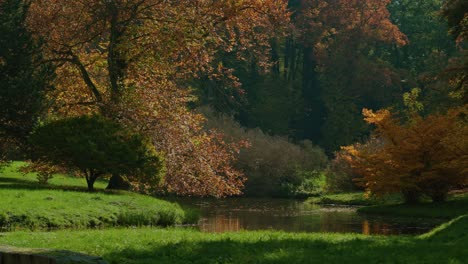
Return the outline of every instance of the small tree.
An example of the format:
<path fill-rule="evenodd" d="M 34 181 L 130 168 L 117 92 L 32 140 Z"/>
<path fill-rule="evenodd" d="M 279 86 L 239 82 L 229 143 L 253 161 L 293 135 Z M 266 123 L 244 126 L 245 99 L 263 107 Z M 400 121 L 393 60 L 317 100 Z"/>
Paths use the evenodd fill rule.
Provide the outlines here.
<path fill-rule="evenodd" d="M 363 113 L 367 122 L 376 125 L 375 137 L 382 141 L 382 145 L 377 149 L 359 148 L 353 146 L 345 147 L 348 160 L 354 169 L 363 177 L 360 181 L 370 193 L 377 195 L 388 193 L 401 192 L 404 196 L 407 202 L 415 202 L 422 193 L 426 194 L 431 197 L 433 201 L 442 201 L 446 199 L 447 194 L 450 189 L 467 182 L 468 178 L 468 128 L 466 124 L 466 109 L 454 109 L 443 115 L 431 115 L 425 118 L 418 116 L 414 116 L 413 120 L 407 124 L 401 124 L 399 119 L 395 118 L 388 110 L 381 110 L 375 113 L 370 110 L 364 109 Z"/>
<path fill-rule="evenodd" d="M 96 115 L 64 119 L 51 122 L 36 129 L 30 139 L 41 159 L 60 166 L 75 170 L 85 176 L 89 190 L 92 191 L 97 178 L 103 175 L 116 173 L 127 176 L 132 182 L 138 182 L 140 186 L 146 187 L 157 185 L 160 181 L 164 171 L 163 160 L 157 153 L 150 143 L 138 134 L 130 133 L 117 124 Z"/>

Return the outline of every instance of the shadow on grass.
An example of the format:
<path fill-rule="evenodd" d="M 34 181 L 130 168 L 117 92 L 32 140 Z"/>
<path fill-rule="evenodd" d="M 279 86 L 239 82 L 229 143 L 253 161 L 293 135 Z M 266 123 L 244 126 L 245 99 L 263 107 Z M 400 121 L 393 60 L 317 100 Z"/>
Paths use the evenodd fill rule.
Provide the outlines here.
<path fill-rule="evenodd" d="M 34 182 L 26 179 L 21 179 L 1 176 L 0 179 L 0 189 L 7 189 L 12 190 L 10 189 L 21 190 L 61 190 L 65 191 L 86 192 L 90 192 L 86 187 L 82 186 L 65 185 L 47 184 L 39 184 L 38 182 Z M 125 192 L 117 190 L 96 189 L 91 193 L 100 193 L 114 195 L 121 195 Z"/>
<path fill-rule="evenodd" d="M 468 259 L 468 251 L 464 248 L 463 244 L 455 245 L 451 243 L 431 243 L 413 238 L 400 238 L 374 239 L 356 239 L 344 242 L 321 240 L 277 240 L 248 243 L 232 241 L 228 239 L 220 241 L 206 242 L 183 242 L 160 246 L 151 246 L 144 250 L 132 250 L 114 251 L 102 257 L 111 263 L 168 263 L 172 264 L 177 263 L 286 263 L 290 264 L 295 263 L 439 263 L 462 263 Z"/>
<path fill-rule="evenodd" d="M 105 263 L 101 257 L 96 257 L 70 251 L 62 250 L 36 249 L 17 248 L 13 247 L 5 246 L 0 246 L 0 264 L 3 260 L 6 263 L 83 263 L 96 264 Z"/>

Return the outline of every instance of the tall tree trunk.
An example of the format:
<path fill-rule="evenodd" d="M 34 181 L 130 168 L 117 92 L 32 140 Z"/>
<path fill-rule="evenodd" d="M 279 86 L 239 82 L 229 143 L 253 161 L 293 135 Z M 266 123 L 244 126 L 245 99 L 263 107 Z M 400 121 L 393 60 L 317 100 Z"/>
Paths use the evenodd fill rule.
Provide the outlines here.
<path fill-rule="evenodd" d="M 303 49 L 303 92 L 304 104 L 303 129 L 303 138 L 318 142 L 321 140 L 321 129 L 325 119 L 325 111 L 320 84 L 316 70 L 317 63 L 314 54 L 313 48 L 308 47 Z"/>
<path fill-rule="evenodd" d="M 122 82 L 125 76 L 125 71 L 127 67 L 127 63 L 126 59 L 118 48 L 121 43 L 123 34 L 124 34 L 126 27 L 119 19 L 120 14 L 119 12 L 119 8 L 114 1 L 108 1 L 108 11 L 110 15 L 110 31 L 107 62 L 108 60 L 108 67 L 111 90 L 111 99 L 113 103 L 118 103 L 120 99 L 122 90 Z M 125 190 L 129 190 L 129 185 L 120 174 L 113 174 L 110 179 L 107 189 Z M 115 118 L 114 113 L 109 113 L 111 118 Z"/>

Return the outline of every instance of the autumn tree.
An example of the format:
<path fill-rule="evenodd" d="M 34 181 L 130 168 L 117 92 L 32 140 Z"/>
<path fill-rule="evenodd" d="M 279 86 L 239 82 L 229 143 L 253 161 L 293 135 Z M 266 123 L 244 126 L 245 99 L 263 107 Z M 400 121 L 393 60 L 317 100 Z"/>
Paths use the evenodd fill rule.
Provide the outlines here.
<path fill-rule="evenodd" d="M 241 189 L 246 177 L 238 170 L 232 167 L 240 147 L 245 144 L 224 142 L 223 136 L 215 131 L 204 131 L 203 126 L 205 118 L 201 115 L 189 110 L 186 105 L 195 99 L 190 90 L 181 89 L 171 82 L 163 82 L 155 83 L 150 74 L 142 74 L 143 78 L 138 80 L 138 88 L 123 95 L 120 103 L 113 106 L 113 111 L 119 116 L 121 124 L 138 131 L 151 139 L 155 147 L 164 154 L 167 169 L 162 188 L 158 191 L 176 193 L 181 195 L 212 196 L 218 197 L 241 194 Z"/>
<path fill-rule="evenodd" d="M 372 0 L 358 1 L 338 0 L 340 1 L 311 1 L 303 16 L 303 26 L 301 30 L 304 40 L 309 42 L 316 60 L 316 69 L 320 73 L 321 97 L 325 110 L 324 123 L 322 127 L 322 145 L 329 150 L 336 150 L 339 146 L 353 142 L 367 133 L 366 125 L 360 121 L 359 112 L 361 107 L 382 107 L 388 105 L 394 97 L 392 93 L 399 88 L 400 80 L 393 67 L 381 59 L 381 55 L 377 51 L 377 45 L 393 45 L 402 46 L 407 43 L 407 38 L 390 19 L 390 14 L 387 7 L 391 0 L 381 1 Z"/>
<path fill-rule="evenodd" d="M 364 109 L 363 113 L 367 122 L 376 126 L 374 137 L 381 143 L 372 147 L 349 146 L 344 148 L 347 154 L 347 160 L 362 178 L 359 182 L 363 185 L 370 194 L 380 196 L 384 194 L 400 192 L 404 195 L 406 203 L 416 202 L 421 194 L 425 194 L 431 197 L 433 201 L 438 202 L 446 199 L 448 191 L 468 182 L 468 177 L 468 129 L 466 117 L 466 107 L 452 110 L 445 114 L 435 114 L 424 117 L 414 115 L 412 122 L 404 124 L 388 110 L 373 111 Z"/>
<path fill-rule="evenodd" d="M 269 39 L 274 32 L 281 31 L 288 19 L 285 1 L 277 0 L 261 1 L 257 0 L 239 1 L 225 0 L 221 1 L 203 0 L 166 1 L 148 0 L 131 1 L 121 0 L 112 1 L 80 0 L 71 2 L 65 0 L 41 1 L 32 3 L 29 22 L 36 35 L 44 39 L 48 59 L 57 64 L 57 91 L 49 95 L 55 99 L 54 112 L 63 115 L 77 115 L 92 112 L 99 112 L 131 128 L 145 127 L 154 144 L 163 144 L 169 170 L 166 185 L 166 190 L 186 194 L 198 194 L 219 196 L 238 193 L 242 182 L 222 187 L 223 177 L 217 168 L 224 168 L 227 173 L 229 168 L 211 149 L 215 147 L 222 148 L 222 142 L 213 134 L 201 134 L 197 129 L 203 120 L 187 111 L 187 98 L 191 98 L 190 92 L 182 92 L 178 89 L 187 89 L 187 81 L 207 73 L 210 78 L 225 78 L 237 82 L 230 70 L 215 60 L 220 51 L 232 54 L 241 61 L 255 55 L 259 67 L 268 68 Z M 164 101 L 164 97 L 176 100 L 169 103 L 170 117 L 164 116 L 154 103 Z M 198 173 L 186 174 L 193 162 L 203 164 Z M 146 113 L 141 110 L 149 111 L 158 122 L 147 122 L 143 117 Z M 135 104 L 122 105 L 132 97 L 141 108 L 131 109 Z M 151 131 L 162 133 L 174 133 L 155 136 Z M 183 181 L 188 174 L 193 180 Z M 194 153 L 193 148 L 206 149 Z M 192 186 L 187 190 L 176 186 Z M 124 109 L 132 118 L 122 114 Z M 182 153 L 189 143 L 189 151 Z M 209 184 L 215 180 L 222 184 Z M 190 184 L 197 180 L 198 185 Z M 153 101 L 147 101 L 149 95 Z M 182 157 L 191 157 L 182 161 Z"/>

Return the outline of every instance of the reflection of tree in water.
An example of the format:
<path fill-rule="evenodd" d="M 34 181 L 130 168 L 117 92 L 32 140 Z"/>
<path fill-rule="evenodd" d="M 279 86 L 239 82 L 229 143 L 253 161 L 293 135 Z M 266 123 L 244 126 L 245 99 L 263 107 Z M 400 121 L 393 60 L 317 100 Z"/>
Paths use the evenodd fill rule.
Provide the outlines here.
<path fill-rule="evenodd" d="M 200 230 L 206 232 L 212 232 L 217 233 L 233 231 L 239 231 L 243 229 L 241 225 L 240 220 L 239 218 L 228 217 L 224 215 L 215 215 L 211 217 L 203 219 L 203 220 L 200 224 Z"/>
<path fill-rule="evenodd" d="M 377 234 L 388 235 L 393 234 L 397 234 L 402 233 L 396 228 L 392 228 L 392 226 L 388 224 L 384 223 L 374 222 L 369 222 L 369 220 L 364 220 L 362 223 L 362 234 L 366 235 Z"/>
<path fill-rule="evenodd" d="M 177 199 L 181 204 L 199 210 L 201 214 L 201 220 L 199 224 L 200 230 L 204 232 L 234 232 L 244 230 L 280 230 L 290 232 L 333 232 L 389 235 L 394 234 L 421 234 L 441 223 L 422 219 L 405 219 L 386 216 L 364 216 L 357 213 L 354 207 L 322 207 L 306 205 L 302 202 L 293 200 L 271 199 L 232 198 L 219 200 L 211 199 Z"/>

